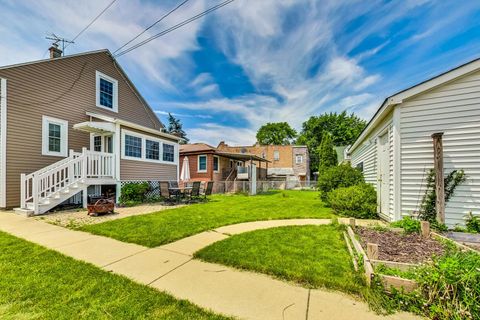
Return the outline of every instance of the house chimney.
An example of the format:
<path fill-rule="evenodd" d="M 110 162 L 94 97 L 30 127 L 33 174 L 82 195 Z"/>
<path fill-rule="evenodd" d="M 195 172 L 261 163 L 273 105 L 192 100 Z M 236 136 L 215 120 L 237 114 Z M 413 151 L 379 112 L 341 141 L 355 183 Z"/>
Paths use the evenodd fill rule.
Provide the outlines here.
<path fill-rule="evenodd" d="M 58 58 L 62 56 L 62 50 L 59 49 L 57 44 L 54 43 L 49 49 L 50 53 L 50 59 Z"/>

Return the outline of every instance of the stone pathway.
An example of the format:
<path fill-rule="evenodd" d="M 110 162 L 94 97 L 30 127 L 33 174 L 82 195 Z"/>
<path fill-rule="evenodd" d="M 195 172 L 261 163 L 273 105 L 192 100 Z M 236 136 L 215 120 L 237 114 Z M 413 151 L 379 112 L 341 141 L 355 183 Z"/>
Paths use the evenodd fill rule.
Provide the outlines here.
<path fill-rule="evenodd" d="M 115 208 L 115 213 L 102 215 L 95 217 L 87 215 L 87 210 L 82 208 L 80 209 L 65 210 L 51 213 L 31 218 L 48 222 L 57 225 L 67 227 L 73 226 L 78 227 L 84 225 L 101 223 L 107 221 L 125 218 L 131 216 L 142 215 L 185 206 L 183 204 L 171 206 L 165 205 L 162 203 L 148 203 L 130 207 L 121 207 Z"/>
<path fill-rule="evenodd" d="M 227 238 L 229 234 L 235 234 L 253 230 L 280 226 L 314 224 L 327 224 L 331 221 L 327 219 L 298 219 L 251 222 L 217 228 L 216 230 L 205 232 L 156 248 L 148 248 L 82 232 L 70 230 L 33 219 L 9 213 L 0 212 L 0 230 L 4 231 L 62 253 L 68 256 L 91 263 L 106 270 L 129 277 L 135 281 L 170 293 L 177 298 L 186 299 L 202 307 L 224 314 L 244 319 L 406 319 L 417 319 L 410 314 L 400 313 L 387 317 L 379 316 L 369 311 L 366 304 L 342 293 L 323 290 L 310 290 L 257 273 L 242 271 L 216 264 L 207 263 L 192 259 L 192 253 L 214 242 Z"/>

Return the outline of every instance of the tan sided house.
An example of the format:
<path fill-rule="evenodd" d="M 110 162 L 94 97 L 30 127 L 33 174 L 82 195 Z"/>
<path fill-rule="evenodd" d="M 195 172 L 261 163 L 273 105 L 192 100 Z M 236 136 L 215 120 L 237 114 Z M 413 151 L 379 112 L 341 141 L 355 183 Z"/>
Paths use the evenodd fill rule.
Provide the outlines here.
<path fill-rule="evenodd" d="M 102 193 L 102 187 L 108 186 L 119 197 L 121 185 L 127 181 L 147 181 L 178 180 L 178 137 L 165 133 L 163 125 L 108 50 L 102 50 L 61 57 L 57 48 L 52 46 L 50 59 L 8 66 L 0 67 L 0 208 L 20 207 L 19 211 L 30 214 L 41 214 L 66 201 L 80 201 L 85 205 L 88 194 Z"/>

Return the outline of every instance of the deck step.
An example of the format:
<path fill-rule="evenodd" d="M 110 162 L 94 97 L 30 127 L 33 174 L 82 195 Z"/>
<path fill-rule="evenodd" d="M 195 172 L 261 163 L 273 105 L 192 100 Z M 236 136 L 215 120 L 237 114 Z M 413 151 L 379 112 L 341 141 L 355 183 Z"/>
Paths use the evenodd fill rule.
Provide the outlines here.
<path fill-rule="evenodd" d="M 23 208 L 14 208 L 14 212 L 18 214 L 26 217 L 30 217 L 34 215 L 34 211 L 33 209 Z"/>

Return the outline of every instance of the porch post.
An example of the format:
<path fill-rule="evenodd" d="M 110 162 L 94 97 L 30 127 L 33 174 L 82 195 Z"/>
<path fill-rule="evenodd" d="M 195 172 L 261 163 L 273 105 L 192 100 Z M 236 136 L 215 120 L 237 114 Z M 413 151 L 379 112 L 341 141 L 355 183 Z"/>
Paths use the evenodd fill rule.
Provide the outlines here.
<path fill-rule="evenodd" d="M 88 198 L 87 187 L 84 187 L 82 191 L 82 204 L 83 208 L 87 208 L 88 200 Z"/>
<path fill-rule="evenodd" d="M 436 199 L 436 203 L 437 221 L 441 223 L 445 223 L 445 206 L 444 183 L 444 179 L 443 156 L 443 142 L 442 140 L 443 132 L 441 132 L 432 134 L 433 141 L 434 157 L 435 183 Z"/>

